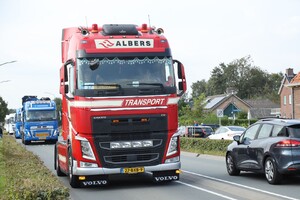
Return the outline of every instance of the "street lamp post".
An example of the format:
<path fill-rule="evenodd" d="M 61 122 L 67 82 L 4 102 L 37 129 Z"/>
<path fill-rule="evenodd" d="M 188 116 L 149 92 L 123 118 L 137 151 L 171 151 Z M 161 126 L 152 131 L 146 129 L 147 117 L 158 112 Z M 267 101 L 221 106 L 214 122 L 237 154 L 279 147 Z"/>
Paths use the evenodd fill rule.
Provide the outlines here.
<path fill-rule="evenodd" d="M 13 63 L 18 61 L 15 60 L 14 61 L 10 61 L 3 63 L 0 64 L 0 66 L 7 64 Z"/>
<path fill-rule="evenodd" d="M 16 62 L 18 61 L 15 60 L 6 62 L 0 64 L 0 66 L 12 63 Z M 11 81 L 12 80 L 2 80 L 4 81 L 0 81 L 0 83 L 3 83 Z"/>
<path fill-rule="evenodd" d="M 3 83 L 11 81 L 12 80 L 3 80 L 5 81 L 0 81 L 0 83 Z"/>

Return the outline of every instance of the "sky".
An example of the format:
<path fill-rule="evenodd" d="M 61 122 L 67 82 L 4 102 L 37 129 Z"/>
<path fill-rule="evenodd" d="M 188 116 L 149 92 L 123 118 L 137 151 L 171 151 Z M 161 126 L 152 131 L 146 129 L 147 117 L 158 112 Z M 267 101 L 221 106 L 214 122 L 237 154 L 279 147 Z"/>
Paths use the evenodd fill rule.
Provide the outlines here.
<path fill-rule="evenodd" d="M 146 23 L 159 28 L 163 28 L 172 50 L 173 58 L 179 60 L 184 64 L 188 85 L 188 92 L 192 93 L 191 84 L 203 79 L 207 81 L 210 77 L 211 71 L 221 63 L 228 64 L 233 61 L 250 55 L 252 59 L 252 64 L 269 73 L 285 73 L 286 68 L 293 68 L 295 73 L 300 72 L 300 0 L 197 0 L 171 1 L 153 0 L 149 1 L 125 0 L 104 1 L 94 0 L 0 0 L 0 8 L 1 45 L 0 50 L 0 95 L 8 104 L 8 108 L 13 109 L 21 107 L 21 98 L 26 95 L 35 95 L 39 97 L 47 96 L 51 98 L 60 97 L 59 90 L 59 70 L 62 65 L 61 60 L 61 37 L 63 28 L 68 27 L 90 26 L 95 23 L 100 26 L 104 24 L 135 24 L 139 25 Z M 2 64 L 11 61 L 17 61 L 12 63 Z"/>

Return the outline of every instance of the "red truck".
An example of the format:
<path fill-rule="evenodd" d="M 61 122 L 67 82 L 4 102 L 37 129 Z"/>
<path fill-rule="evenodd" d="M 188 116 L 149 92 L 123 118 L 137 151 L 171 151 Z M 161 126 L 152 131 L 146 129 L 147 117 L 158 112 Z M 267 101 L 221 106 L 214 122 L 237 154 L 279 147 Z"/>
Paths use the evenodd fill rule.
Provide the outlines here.
<path fill-rule="evenodd" d="M 64 28 L 62 34 L 62 66 L 60 70 L 60 92 L 62 96 L 62 140 L 59 140 L 55 146 L 55 168 L 58 176 L 68 175 L 71 186 L 75 188 L 85 186 L 107 185 L 112 174 L 126 174 L 149 173 L 153 175 L 153 180 L 157 182 L 178 180 L 181 166 L 180 157 L 180 147 L 178 127 L 178 101 L 180 97 L 186 90 L 186 81 L 183 64 L 178 61 L 172 59 L 171 50 L 162 30 L 144 24 L 140 26 L 129 24 L 105 24 L 101 27 L 94 23 L 91 27 Z"/>

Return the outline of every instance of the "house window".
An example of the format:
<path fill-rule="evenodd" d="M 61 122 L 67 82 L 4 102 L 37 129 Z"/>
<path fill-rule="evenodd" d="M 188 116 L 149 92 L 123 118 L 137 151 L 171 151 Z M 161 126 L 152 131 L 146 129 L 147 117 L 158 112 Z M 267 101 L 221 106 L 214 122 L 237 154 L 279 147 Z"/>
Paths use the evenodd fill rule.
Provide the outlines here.
<path fill-rule="evenodd" d="M 289 95 L 289 103 L 291 106 L 292 102 L 292 95 Z"/>
<path fill-rule="evenodd" d="M 286 105 L 286 96 L 284 96 L 283 100 L 283 104 Z"/>

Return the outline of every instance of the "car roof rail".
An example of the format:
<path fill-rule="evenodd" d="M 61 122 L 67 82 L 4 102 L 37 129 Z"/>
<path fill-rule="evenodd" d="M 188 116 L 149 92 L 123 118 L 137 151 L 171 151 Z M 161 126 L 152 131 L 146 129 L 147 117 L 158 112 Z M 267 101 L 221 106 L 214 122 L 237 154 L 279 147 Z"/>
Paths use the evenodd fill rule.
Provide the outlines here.
<path fill-rule="evenodd" d="M 263 121 L 275 121 L 282 122 L 286 123 L 288 121 L 286 120 L 290 120 L 292 119 L 280 118 L 266 118 L 258 120 L 262 122 Z"/>

